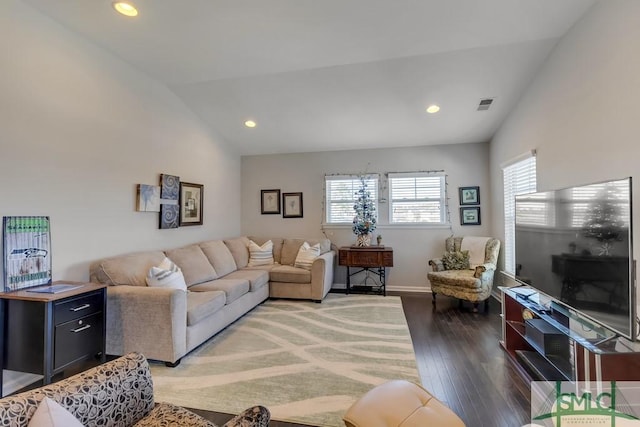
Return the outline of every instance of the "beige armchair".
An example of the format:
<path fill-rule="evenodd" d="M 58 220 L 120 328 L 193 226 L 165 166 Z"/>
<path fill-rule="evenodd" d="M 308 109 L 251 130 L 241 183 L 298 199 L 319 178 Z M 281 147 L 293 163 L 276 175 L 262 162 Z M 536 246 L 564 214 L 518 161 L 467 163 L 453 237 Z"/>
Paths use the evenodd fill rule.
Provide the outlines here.
<path fill-rule="evenodd" d="M 477 312 L 479 302 L 485 301 L 485 312 L 488 311 L 488 304 L 492 289 L 494 276 L 500 248 L 500 241 L 496 238 L 471 236 L 446 238 L 446 253 L 458 255 L 460 259 L 468 253 L 469 264 L 452 266 L 450 262 L 443 262 L 443 258 L 431 259 L 429 263 L 433 270 L 427 274 L 431 285 L 434 307 L 436 303 L 436 295 L 440 294 L 458 298 L 462 304 L 462 300 L 473 302 L 474 312 Z"/>

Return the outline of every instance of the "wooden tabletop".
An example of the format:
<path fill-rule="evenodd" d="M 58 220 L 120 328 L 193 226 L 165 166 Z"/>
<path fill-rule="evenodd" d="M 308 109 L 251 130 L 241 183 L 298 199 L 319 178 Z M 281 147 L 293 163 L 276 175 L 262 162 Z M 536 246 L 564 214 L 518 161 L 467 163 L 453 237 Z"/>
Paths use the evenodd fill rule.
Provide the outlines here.
<path fill-rule="evenodd" d="M 54 301 L 72 296 L 83 294 L 88 292 L 105 288 L 107 284 L 102 284 L 86 282 L 66 281 L 57 281 L 52 283 L 52 285 L 67 284 L 80 286 L 77 288 L 57 293 L 38 293 L 28 291 L 33 288 L 22 289 L 17 291 L 7 292 L 0 292 L 0 299 L 6 299 L 34 301 L 38 301 L 45 302 Z"/>

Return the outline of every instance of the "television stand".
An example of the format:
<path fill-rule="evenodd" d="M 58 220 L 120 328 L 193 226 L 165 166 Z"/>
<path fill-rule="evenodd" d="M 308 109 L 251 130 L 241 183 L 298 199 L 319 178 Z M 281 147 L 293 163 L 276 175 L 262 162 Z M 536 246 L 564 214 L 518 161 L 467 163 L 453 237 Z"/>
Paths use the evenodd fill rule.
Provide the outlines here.
<path fill-rule="evenodd" d="M 596 324 L 573 310 L 554 306 L 549 299 L 530 288 L 513 288 L 501 287 L 502 299 L 502 339 L 500 343 L 521 376 L 527 381 L 612 381 L 640 381 L 640 342 L 631 342 Z"/>

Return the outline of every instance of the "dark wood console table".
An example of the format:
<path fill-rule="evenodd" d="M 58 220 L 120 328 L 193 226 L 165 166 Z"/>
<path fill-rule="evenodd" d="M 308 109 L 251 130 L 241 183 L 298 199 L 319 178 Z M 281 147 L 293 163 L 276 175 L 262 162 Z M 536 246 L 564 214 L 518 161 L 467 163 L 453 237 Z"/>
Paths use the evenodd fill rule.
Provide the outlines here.
<path fill-rule="evenodd" d="M 359 247 L 353 246 L 344 246 L 339 249 L 339 265 L 347 267 L 347 274 L 346 293 L 349 294 L 352 290 L 350 277 L 363 271 L 371 272 L 377 275 L 380 281 L 380 286 L 357 286 L 352 289 L 379 293 L 386 296 L 386 267 L 393 267 L 393 251 L 392 247 L 378 246 Z M 350 268 L 353 267 L 360 268 L 351 274 Z"/>
<path fill-rule="evenodd" d="M 0 341 L 2 348 L 0 357 L 0 398 L 3 394 L 3 369 L 42 375 L 41 383 L 45 385 L 51 383 L 54 376 L 81 363 L 98 359 L 98 363 L 104 363 L 106 356 L 106 284 L 63 282 L 67 284 L 79 285 L 78 288 L 58 293 L 35 293 L 24 290 L 4 293 L 0 293 Z"/>

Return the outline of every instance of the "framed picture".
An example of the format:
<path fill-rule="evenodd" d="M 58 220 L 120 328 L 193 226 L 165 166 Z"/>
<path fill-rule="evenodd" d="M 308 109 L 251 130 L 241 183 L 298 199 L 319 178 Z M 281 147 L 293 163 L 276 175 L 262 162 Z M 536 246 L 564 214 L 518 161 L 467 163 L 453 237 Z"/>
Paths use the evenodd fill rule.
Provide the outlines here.
<path fill-rule="evenodd" d="M 49 216 L 4 216 L 3 220 L 4 264 L 4 291 L 9 292 L 31 287 L 51 284 L 52 278 L 50 220 Z"/>
<path fill-rule="evenodd" d="M 301 192 L 297 192 L 295 193 L 283 193 L 282 201 L 283 205 L 283 218 L 299 218 L 303 217 L 303 201 Z"/>
<path fill-rule="evenodd" d="M 261 214 L 281 214 L 280 193 L 280 189 L 272 189 L 270 190 L 261 190 Z"/>
<path fill-rule="evenodd" d="M 481 225 L 480 206 L 474 207 L 460 207 L 460 221 L 461 225 Z"/>
<path fill-rule="evenodd" d="M 473 187 L 459 187 L 459 193 L 460 205 L 476 205 L 480 204 L 480 191 L 478 185 Z"/>
<path fill-rule="evenodd" d="M 180 182 L 180 226 L 203 225 L 203 185 L 199 184 Z"/>
<path fill-rule="evenodd" d="M 166 174 L 160 174 L 160 220 L 159 229 L 171 229 L 179 227 L 179 207 L 180 181 L 179 177 Z"/>

